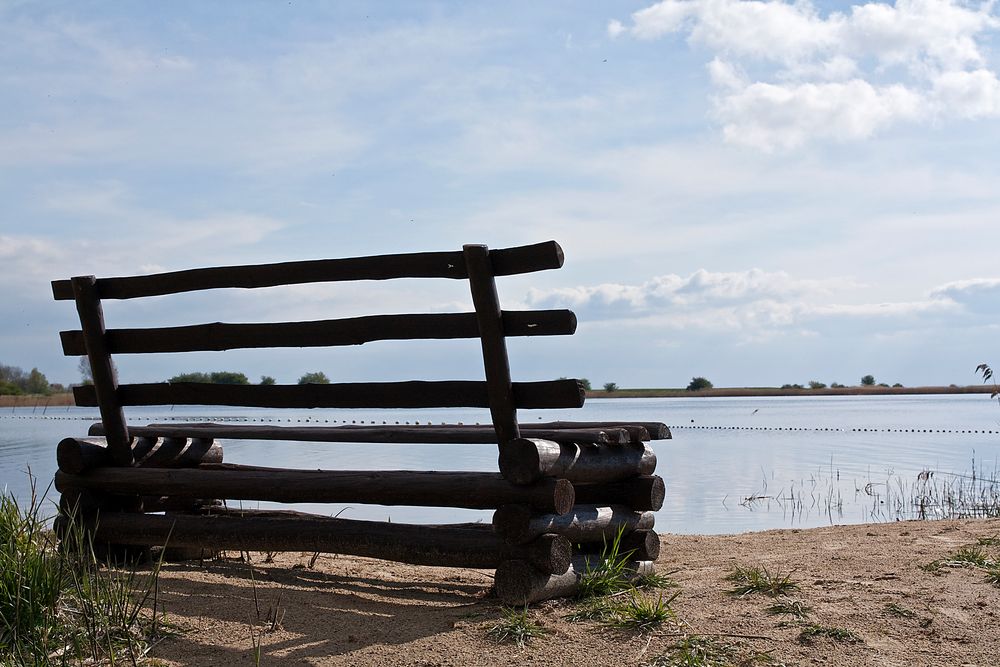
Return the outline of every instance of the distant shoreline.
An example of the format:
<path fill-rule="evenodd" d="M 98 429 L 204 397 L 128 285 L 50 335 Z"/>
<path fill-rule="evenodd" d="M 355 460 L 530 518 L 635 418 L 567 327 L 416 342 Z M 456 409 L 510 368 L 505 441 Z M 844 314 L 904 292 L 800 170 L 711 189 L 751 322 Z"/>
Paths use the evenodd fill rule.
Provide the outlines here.
<path fill-rule="evenodd" d="M 943 386 L 897 387 L 869 387 L 855 386 L 849 387 L 812 389 L 808 388 L 792 389 L 765 387 L 717 388 L 695 391 L 691 391 L 681 388 L 653 388 L 619 389 L 610 393 L 603 390 L 591 390 L 586 393 L 587 398 L 687 398 L 710 397 L 762 397 L 815 396 L 922 395 L 945 394 L 991 394 L 994 390 L 993 385 L 976 385 L 956 386 Z"/>

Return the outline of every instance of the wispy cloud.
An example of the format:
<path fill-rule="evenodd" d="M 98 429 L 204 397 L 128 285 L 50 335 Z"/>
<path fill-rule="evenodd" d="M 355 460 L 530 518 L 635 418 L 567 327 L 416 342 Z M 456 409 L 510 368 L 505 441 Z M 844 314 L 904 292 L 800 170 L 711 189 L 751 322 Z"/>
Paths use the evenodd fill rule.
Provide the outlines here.
<path fill-rule="evenodd" d="M 1000 279 L 980 279 L 946 284 L 908 301 L 870 302 L 863 300 L 870 287 L 847 278 L 818 280 L 796 278 L 784 272 L 770 272 L 753 269 L 739 272 L 715 272 L 700 270 L 686 277 L 673 274 L 658 276 L 640 284 L 605 283 L 572 288 L 529 291 L 526 300 L 532 306 L 574 308 L 583 323 L 608 322 L 617 327 L 622 320 L 649 330 L 697 332 L 724 332 L 743 342 L 791 332 L 802 335 L 842 335 L 849 331 L 874 335 L 951 321 L 979 322 L 988 305 L 1000 306 Z"/>
<path fill-rule="evenodd" d="M 824 16 L 809 2 L 741 0 L 667 0 L 633 13 L 629 26 L 613 20 L 607 29 L 612 37 L 627 35 L 644 41 L 684 33 L 692 45 L 715 54 L 707 66 L 715 91 L 715 114 L 728 141 L 767 150 L 795 148 L 815 139 L 859 140 L 897 123 L 1000 116 L 1000 81 L 985 54 L 984 42 L 1000 29 L 993 2 L 969 3 L 952 0 L 898 0 L 893 4 L 870 2 Z"/>

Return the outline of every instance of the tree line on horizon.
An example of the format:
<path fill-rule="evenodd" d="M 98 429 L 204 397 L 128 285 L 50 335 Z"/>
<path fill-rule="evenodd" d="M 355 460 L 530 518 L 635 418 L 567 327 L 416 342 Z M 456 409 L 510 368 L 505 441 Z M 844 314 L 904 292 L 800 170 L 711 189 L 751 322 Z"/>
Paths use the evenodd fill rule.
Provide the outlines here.
<path fill-rule="evenodd" d="M 16 366 L 0 364 L 0 395 L 24 395 L 28 394 L 41 395 L 46 395 L 66 391 L 62 384 L 50 384 L 45 375 L 36 368 L 26 371 Z"/>

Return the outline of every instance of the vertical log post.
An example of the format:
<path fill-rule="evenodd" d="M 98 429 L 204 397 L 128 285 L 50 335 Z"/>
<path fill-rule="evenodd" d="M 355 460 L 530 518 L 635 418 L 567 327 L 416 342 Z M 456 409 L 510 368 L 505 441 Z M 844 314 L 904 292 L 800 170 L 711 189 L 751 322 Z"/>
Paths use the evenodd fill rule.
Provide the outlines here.
<path fill-rule="evenodd" d="M 464 245 L 463 250 L 471 291 L 480 333 L 491 415 L 501 449 L 510 441 L 520 436 L 518 426 L 501 312 L 489 250 L 485 245 Z"/>
<path fill-rule="evenodd" d="M 133 462 L 131 442 L 123 410 L 117 395 L 118 382 L 115 367 L 106 343 L 104 318 L 96 276 L 80 276 L 71 279 L 76 305 L 80 320 L 101 416 L 106 432 L 106 438 L 113 462 L 120 466 L 130 466 Z"/>

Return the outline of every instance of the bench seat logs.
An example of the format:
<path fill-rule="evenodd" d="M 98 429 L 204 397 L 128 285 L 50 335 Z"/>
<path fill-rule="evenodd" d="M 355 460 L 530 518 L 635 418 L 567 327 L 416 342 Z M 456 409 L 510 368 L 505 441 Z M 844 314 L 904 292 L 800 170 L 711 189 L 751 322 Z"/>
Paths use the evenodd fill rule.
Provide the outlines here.
<path fill-rule="evenodd" d="M 55 487 L 61 494 L 56 529 L 62 535 L 74 520 L 93 537 L 96 549 L 110 556 L 167 545 L 169 552 L 194 556 L 226 550 L 327 552 L 380 558 L 420 565 L 496 569 L 495 589 L 503 603 L 519 605 L 573 593 L 606 544 L 621 533 L 621 552 L 629 554 L 633 574 L 649 573 L 661 547 L 653 526 L 653 513 L 663 505 L 665 490 L 650 442 L 670 438 L 668 427 L 658 422 L 592 422 L 565 420 L 519 425 L 516 409 L 582 407 L 585 394 L 579 381 L 512 382 L 505 337 L 573 334 L 577 320 L 570 310 L 504 311 L 497 298 L 495 277 L 559 268 L 564 259 L 557 243 L 551 242 L 500 250 L 470 245 L 457 252 L 419 253 L 236 267 L 218 267 L 123 278 L 80 277 L 52 282 L 55 299 L 75 301 L 82 329 L 60 333 L 65 355 L 87 355 L 95 383 L 74 389 L 77 405 L 99 407 L 101 419 L 86 435 L 58 442 Z M 192 383 L 119 384 L 112 355 L 249 348 L 360 345 L 379 340 L 480 338 L 485 381 L 413 381 L 317 385 L 227 386 Z M 381 315 L 315 321 L 242 324 L 214 323 L 143 329 L 106 329 L 101 300 L 140 298 L 203 290 L 398 278 L 440 278 L 468 280 L 475 312 Z M 231 439 L 295 442 L 482 444 L 499 448 L 497 472 L 307 470 L 243 465 L 224 460 L 222 441 Z M 134 405 L 228 405 L 273 408 L 401 408 L 488 407 L 492 423 L 486 425 L 276 426 L 261 424 L 180 423 L 128 425 L 123 408 Z M 418 525 L 347 519 L 280 509 L 237 510 L 251 501 L 429 506 L 494 510 L 491 523 Z"/>

